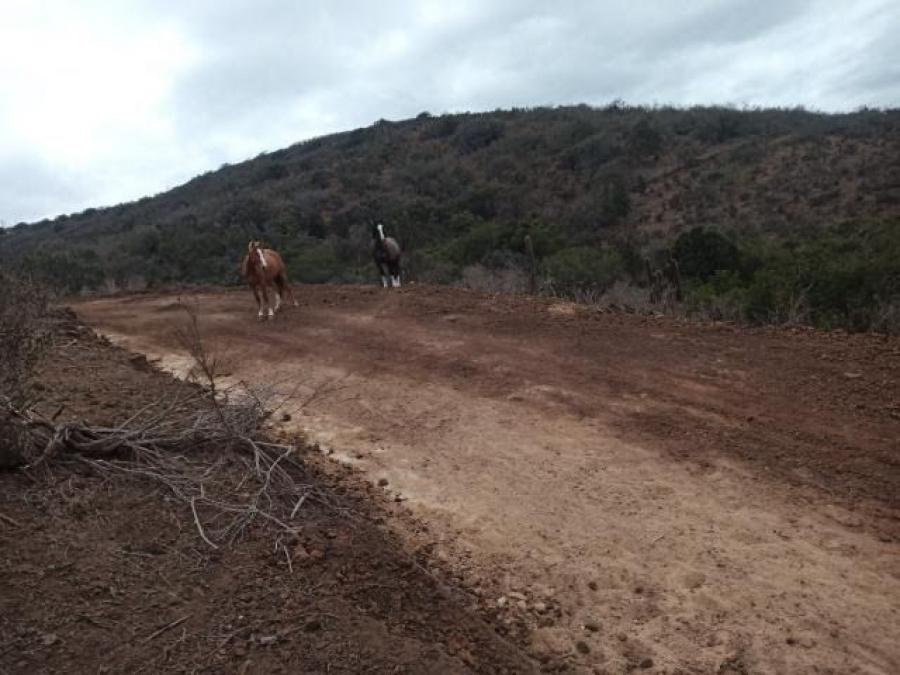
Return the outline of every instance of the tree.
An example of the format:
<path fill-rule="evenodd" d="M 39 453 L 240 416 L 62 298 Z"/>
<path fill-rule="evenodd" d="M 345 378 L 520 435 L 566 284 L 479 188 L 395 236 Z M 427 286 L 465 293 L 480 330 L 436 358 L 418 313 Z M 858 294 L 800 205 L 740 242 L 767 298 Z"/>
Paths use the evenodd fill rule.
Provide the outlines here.
<path fill-rule="evenodd" d="M 680 235 L 675 241 L 674 254 L 679 263 L 681 273 L 686 276 L 697 278 L 705 282 L 709 280 L 717 271 L 735 271 L 739 269 L 741 257 L 738 247 L 718 232 L 700 227 L 696 227 Z"/>
<path fill-rule="evenodd" d="M 658 156 L 662 148 L 662 136 L 651 124 L 645 117 L 634 125 L 630 131 L 626 143 L 626 147 L 629 154 L 633 159 L 640 160 L 644 160 Z"/>

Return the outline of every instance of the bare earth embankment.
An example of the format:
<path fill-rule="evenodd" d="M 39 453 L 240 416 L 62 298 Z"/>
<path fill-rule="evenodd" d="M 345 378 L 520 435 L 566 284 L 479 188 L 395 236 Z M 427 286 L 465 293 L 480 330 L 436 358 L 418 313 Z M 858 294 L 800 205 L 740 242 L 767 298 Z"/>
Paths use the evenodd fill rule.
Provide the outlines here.
<path fill-rule="evenodd" d="M 462 576 L 479 605 L 512 637 L 529 641 L 537 657 L 563 657 L 577 672 L 671 672 L 900 673 L 900 340 L 877 337 L 702 325 L 591 310 L 549 301 L 490 297 L 456 290 L 412 287 L 393 292 L 354 287 L 297 288 L 301 304 L 272 322 L 258 323 L 249 293 L 233 291 L 193 295 L 211 348 L 226 357 L 231 377 L 298 388 L 288 430 L 301 430 L 338 459 L 358 466 L 428 526 L 416 532 L 398 517 L 396 527 L 410 543 Z M 172 333 L 181 317 L 176 295 L 147 295 L 81 302 L 75 308 L 80 317 L 118 344 L 145 354 L 178 373 L 186 369 Z"/>
<path fill-rule="evenodd" d="M 305 490 L 291 517 L 292 534 L 274 532 L 258 519 L 229 544 L 213 549 L 200 540 L 190 508 L 157 482 L 140 477 L 130 480 L 74 462 L 52 462 L 27 472 L 0 470 L 0 674 L 89 673 L 238 673 L 248 675 L 283 673 L 337 674 L 528 673 L 536 669 L 521 647 L 496 634 L 453 583 L 420 565 L 384 523 L 394 506 L 347 466 L 340 466 L 301 445 L 302 461 L 293 471 Z M 143 409 L 163 410 L 198 393 L 193 387 L 149 366 L 144 358 L 110 345 L 64 314 L 55 321 L 53 344 L 38 368 L 36 383 L 46 415 L 57 413 L 60 424 L 87 419 L 99 427 L 116 427 Z M 245 486 L 247 477 L 238 455 L 216 444 L 185 446 L 182 451 L 219 478 Z M 207 533 L 219 523 L 200 507 Z"/>

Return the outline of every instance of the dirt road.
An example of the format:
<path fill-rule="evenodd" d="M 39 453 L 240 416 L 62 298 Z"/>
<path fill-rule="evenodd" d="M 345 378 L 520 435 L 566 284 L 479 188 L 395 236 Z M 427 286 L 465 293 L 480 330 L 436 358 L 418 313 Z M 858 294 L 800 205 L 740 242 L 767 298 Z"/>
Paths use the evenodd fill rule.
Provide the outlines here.
<path fill-rule="evenodd" d="M 297 389 L 291 422 L 341 460 L 357 465 L 406 503 L 429 527 L 414 537 L 434 557 L 456 568 L 478 595 L 480 605 L 513 635 L 528 636 L 537 655 L 566 654 L 577 671 L 893 673 L 900 668 L 900 341 L 875 337 L 682 324 L 674 320 L 603 312 L 548 301 L 479 295 L 458 290 L 412 287 L 393 292 L 357 287 L 298 288 L 301 305 L 273 322 L 258 323 L 249 292 L 234 291 L 193 295 L 209 345 L 227 361 L 231 377 Z M 172 334 L 183 318 L 175 295 L 146 295 L 78 303 L 77 314 L 114 341 L 184 373 L 186 362 Z"/>

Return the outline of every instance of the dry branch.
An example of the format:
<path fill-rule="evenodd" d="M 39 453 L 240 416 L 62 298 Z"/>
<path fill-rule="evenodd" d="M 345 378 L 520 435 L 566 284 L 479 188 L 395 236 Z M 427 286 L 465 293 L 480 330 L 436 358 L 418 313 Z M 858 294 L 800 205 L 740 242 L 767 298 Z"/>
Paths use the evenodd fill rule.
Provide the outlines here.
<path fill-rule="evenodd" d="M 257 436 L 259 426 L 265 415 L 265 401 L 257 393 L 247 397 L 231 390 L 228 403 L 216 402 L 213 410 L 203 397 L 187 398 L 175 404 L 163 401 L 134 415 L 124 425 L 113 427 L 96 427 L 81 423 L 56 424 L 32 411 L 8 410 L 10 417 L 28 433 L 37 452 L 27 467 L 31 471 L 47 463 L 78 463 L 102 474 L 152 482 L 165 488 L 189 508 L 199 536 L 210 546 L 215 548 L 239 538 L 247 526 L 260 519 L 280 531 L 293 534 L 297 528 L 289 524 L 303 500 L 316 495 L 294 453 L 293 446 L 269 442 Z"/>
<path fill-rule="evenodd" d="M 5 522 L 10 525 L 17 528 L 21 528 L 22 526 L 20 523 L 11 517 L 4 514 L 0 513 L 0 521 Z"/>
<path fill-rule="evenodd" d="M 192 616 L 188 614 L 165 625 L 143 640 L 142 644 L 148 643 L 158 636 L 171 629 L 174 628 L 183 623 Z"/>
<path fill-rule="evenodd" d="M 219 386 L 217 360 L 204 349 L 195 310 L 187 308 L 189 321 L 180 338 L 206 380 L 205 387 L 185 395 L 154 401 L 115 426 L 93 426 L 83 422 L 59 423 L 32 410 L 14 407 L 8 400 L 0 406 L 0 416 L 14 425 L 28 440 L 26 471 L 31 475 L 41 466 L 72 463 L 88 467 L 101 475 L 150 482 L 164 488 L 188 509 L 200 538 L 213 549 L 241 538 L 247 527 L 256 522 L 290 536 L 298 530 L 291 522 L 306 499 L 326 500 L 306 479 L 306 472 L 290 445 L 270 442 L 259 434 L 261 425 L 271 410 L 285 404 L 271 389 L 254 389 L 242 383 L 226 389 Z"/>

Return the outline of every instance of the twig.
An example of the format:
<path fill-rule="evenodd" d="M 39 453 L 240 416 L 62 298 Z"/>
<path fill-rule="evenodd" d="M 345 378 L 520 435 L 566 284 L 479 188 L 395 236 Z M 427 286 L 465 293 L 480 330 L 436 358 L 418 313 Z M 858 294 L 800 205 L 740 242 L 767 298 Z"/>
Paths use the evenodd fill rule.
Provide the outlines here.
<path fill-rule="evenodd" d="M 291 512 L 289 519 L 291 520 L 294 518 L 308 496 L 310 491 L 307 491 L 299 498 Z"/>
<path fill-rule="evenodd" d="M 281 546 L 285 555 L 290 574 L 293 574 L 293 570 L 291 556 L 288 550 L 287 546 L 282 543 Z"/>
<path fill-rule="evenodd" d="M 17 521 L 11 517 L 4 514 L 0 513 L 0 520 L 1 520 L 13 526 L 21 529 L 23 526 Z"/>
<path fill-rule="evenodd" d="M 98 627 L 107 630 L 113 630 L 115 626 L 102 623 L 89 614 L 83 613 L 78 613 L 76 616 L 84 620 L 89 623 Z M 118 624 L 118 622 L 113 621 L 113 624 Z"/>
<path fill-rule="evenodd" d="M 140 644 L 147 644 L 155 638 L 169 630 L 181 624 L 190 618 L 193 615 L 188 614 L 165 625 L 143 640 Z"/>
<path fill-rule="evenodd" d="M 206 535 L 200 522 L 195 503 L 197 498 L 191 498 L 190 503 L 191 508 L 194 518 L 195 524 L 202 539 L 214 549 L 218 549 L 219 547 L 209 539 Z"/>

